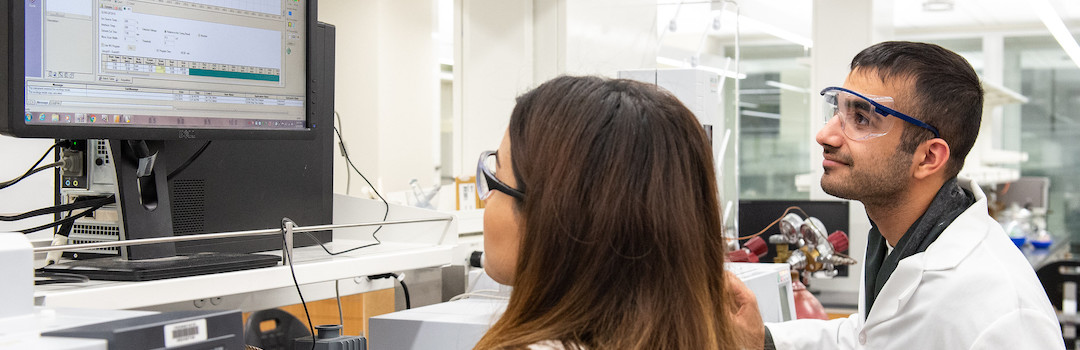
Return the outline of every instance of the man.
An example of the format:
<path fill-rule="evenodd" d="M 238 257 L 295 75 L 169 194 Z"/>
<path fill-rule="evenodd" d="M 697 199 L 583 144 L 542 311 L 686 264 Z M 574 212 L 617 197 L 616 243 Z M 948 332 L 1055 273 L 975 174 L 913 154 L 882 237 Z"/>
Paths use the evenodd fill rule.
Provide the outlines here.
<path fill-rule="evenodd" d="M 986 196 L 973 181 L 956 178 L 979 130 L 984 96 L 976 73 L 962 57 L 937 45 L 908 42 L 883 42 L 863 50 L 851 61 L 851 71 L 841 88 L 829 87 L 821 93 L 836 112 L 816 137 L 824 152 L 822 187 L 830 195 L 862 202 L 871 221 L 858 313 L 836 321 L 802 320 L 767 325 L 764 333 L 765 348 L 788 349 L 1059 349 L 1065 348 L 1054 310 L 1028 262 L 988 213 Z M 738 315 L 747 332 L 760 334 L 760 323 L 749 313 L 757 307 L 745 286 L 735 282 L 736 299 L 744 303 Z"/>

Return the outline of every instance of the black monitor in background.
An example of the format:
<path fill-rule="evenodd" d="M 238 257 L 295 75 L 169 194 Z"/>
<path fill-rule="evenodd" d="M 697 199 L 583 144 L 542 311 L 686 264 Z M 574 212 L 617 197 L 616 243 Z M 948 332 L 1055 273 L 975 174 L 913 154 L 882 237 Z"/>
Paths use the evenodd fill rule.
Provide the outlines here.
<path fill-rule="evenodd" d="M 290 208 L 307 208 L 322 215 L 301 214 L 296 220 L 303 225 L 328 223 L 331 212 L 333 77 L 333 27 L 317 22 L 316 0 L 253 1 L 230 4 L 201 0 L 89 0 L 85 1 L 12 0 L 0 6 L 0 133 L 11 136 L 85 141 L 102 139 L 115 172 L 115 193 L 120 239 L 134 239 L 214 232 L 221 228 L 254 229 L 273 227 Z M 276 257 L 235 253 L 260 247 L 279 247 L 280 237 L 247 241 L 242 240 L 132 246 L 120 250 L 120 258 L 84 261 L 55 268 L 103 279 L 128 280 L 155 279 L 276 265 Z M 208 140 L 213 142 L 206 152 L 173 179 L 166 177 Z M 62 188 L 79 188 L 69 181 L 90 169 L 63 173 Z M 270 216 L 279 216 L 271 223 L 252 223 Z M 306 197 L 296 194 L 308 190 L 319 191 Z M 85 164 L 93 164 L 87 149 Z"/>
<path fill-rule="evenodd" d="M 827 235 L 838 230 L 843 231 L 850 236 L 849 227 L 849 201 L 777 200 L 741 200 L 739 206 L 739 237 L 755 234 L 763 229 L 781 216 L 787 208 L 794 206 L 801 208 L 807 215 L 818 218 L 825 226 Z M 772 262 L 776 256 L 775 246 L 769 243 L 769 250 L 767 254 L 760 258 L 761 262 Z M 769 236 L 780 233 L 780 227 L 778 223 L 760 236 L 768 243 Z M 836 266 L 837 276 L 844 277 L 848 276 L 848 266 Z M 801 216 L 799 211 L 791 211 Z M 848 250 L 840 252 L 848 255 Z"/>

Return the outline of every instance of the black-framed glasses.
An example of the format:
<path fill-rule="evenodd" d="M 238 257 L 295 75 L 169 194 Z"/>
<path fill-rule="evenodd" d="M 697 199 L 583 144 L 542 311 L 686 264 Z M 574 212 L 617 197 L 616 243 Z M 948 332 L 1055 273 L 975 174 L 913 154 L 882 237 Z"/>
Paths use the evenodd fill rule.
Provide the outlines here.
<path fill-rule="evenodd" d="M 932 131 L 936 139 L 941 137 L 939 131 L 934 127 L 924 122 L 897 111 L 888 106 L 893 104 L 893 98 L 881 96 L 865 95 L 840 87 L 827 87 L 819 93 L 824 97 L 827 104 L 832 110 L 832 117 L 840 117 L 842 131 L 849 139 L 860 141 L 884 135 L 890 130 L 896 119 L 900 119 L 919 127 Z M 897 118 L 889 118 L 890 115 Z"/>
<path fill-rule="evenodd" d="M 496 163 L 496 151 L 486 151 L 481 153 L 477 167 L 476 184 L 477 182 L 477 192 L 479 199 L 484 200 L 488 199 L 494 191 L 498 191 L 520 200 L 524 200 L 524 193 L 505 184 L 497 179 L 493 170 L 497 168 Z"/>

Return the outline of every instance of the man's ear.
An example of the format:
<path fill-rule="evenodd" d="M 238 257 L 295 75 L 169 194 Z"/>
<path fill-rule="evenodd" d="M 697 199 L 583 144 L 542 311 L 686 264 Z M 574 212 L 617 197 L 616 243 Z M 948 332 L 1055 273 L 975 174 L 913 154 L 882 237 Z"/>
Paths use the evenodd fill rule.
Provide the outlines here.
<path fill-rule="evenodd" d="M 923 142 L 917 149 L 914 155 L 914 169 L 913 176 L 917 179 L 923 179 L 945 173 L 950 156 L 950 149 L 948 144 L 941 138 L 935 138 Z"/>

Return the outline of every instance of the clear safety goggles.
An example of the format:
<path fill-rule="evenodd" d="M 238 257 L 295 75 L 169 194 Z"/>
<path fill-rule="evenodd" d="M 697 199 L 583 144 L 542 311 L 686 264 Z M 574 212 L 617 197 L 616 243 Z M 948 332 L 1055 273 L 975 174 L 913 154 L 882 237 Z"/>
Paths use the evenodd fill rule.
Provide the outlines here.
<path fill-rule="evenodd" d="M 524 200 L 524 193 L 505 184 L 497 179 L 492 169 L 497 169 L 496 158 L 496 151 L 486 151 L 481 154 L 478 162 L 476 179 L 478 199 L 487 200 L 495 191 L 499 191 L 511 196 L 520 200 Z"/>
<path fill-rule="evenodd" d="M 840 119 L 841 128 L 845 136 L 853 140 L 860 141 L 882 136 L 887 134 L 899 119 L 928 130 L 932 132 L 936 138 L 940 138 L 940 134 L 936 128 L 926 123 L 892 109 L 894 103 L 893 98 L 888 97 L 860 94 L 854 91 L 839 87 L 828 87 L 821 91 L 821 95 L 825 98 L 826 106 L 831 110 L 832 116 Z"/>

